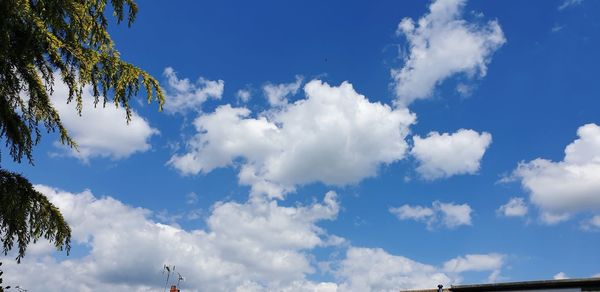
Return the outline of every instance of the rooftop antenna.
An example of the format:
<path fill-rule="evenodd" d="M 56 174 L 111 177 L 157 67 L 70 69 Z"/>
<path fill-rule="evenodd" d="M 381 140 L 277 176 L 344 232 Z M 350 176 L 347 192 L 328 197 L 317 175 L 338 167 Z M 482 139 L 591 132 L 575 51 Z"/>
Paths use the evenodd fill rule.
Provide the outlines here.
<path fill-rule="evenodd" d="M 175 270 L 175 266 L 173 266 L 171 267 L 165 264 L 163 267 L 163 273 L 164 275 L 165 271 L 167 272 L 167 276 L 164 289 L 164 292 L 166 292 L 167 287 L 169 282 L 169 279 L 172 272 L 173 274 Z"/>
<path fill-rule="evenodd" d="M 178 277 L 177 282 L 177 287 L 179 287 L 180 281 L 185 281 L 184 277 L 179 273 L 177 273 Z"/>

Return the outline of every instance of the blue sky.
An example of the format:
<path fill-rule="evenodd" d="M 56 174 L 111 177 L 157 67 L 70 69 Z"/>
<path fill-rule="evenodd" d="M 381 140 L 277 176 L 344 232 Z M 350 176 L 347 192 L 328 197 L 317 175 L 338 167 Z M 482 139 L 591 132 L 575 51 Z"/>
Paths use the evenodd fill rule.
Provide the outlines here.
<path fill-rule="evenodd" d="M 75 243 L 70 257 L 54 252 L 42 242 L 33 247 L 21 265 L 9 264 L 18 273 L 7 273 L 7 281 L 30 287 L 97 291 L 120 286 L 143 292 L 163 286 L 162 265 L 175 265 L 186 278 L 182 288 L 192 291 L 382 291 L 450 284 L 599 276 L 600 210 L 600 104 L 595 73 L 600 62 L 600 3 L 593 1 L 438 1 L 309 1 L 297 2 L 187 1 L 179 3 L 143 2 L 133 27 L 111 26 L 111 32 L 122 57 L 158 77 L 168 96 L 163 113 L 140 96 L 134 104 L 136 116 L 126 127 L 122 110 L 88 108 L 80 119 L 60 95 L 64 85 L 58 84 L 54 102 L 81 147 L 77 153 L 58 145 L 55 134 L 46 134 L 34 152 L 35 166 L 2 160 L 6 168 L 23 173 L 60 208 L 73 226 Z M 41 280 L 29 278 L 46 269 L 62 270 Z"/>

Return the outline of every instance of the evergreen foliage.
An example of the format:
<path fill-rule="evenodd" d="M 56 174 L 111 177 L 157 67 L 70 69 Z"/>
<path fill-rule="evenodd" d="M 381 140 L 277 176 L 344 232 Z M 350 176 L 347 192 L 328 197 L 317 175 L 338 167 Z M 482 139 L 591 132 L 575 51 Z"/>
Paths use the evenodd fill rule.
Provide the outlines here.
<path fill-rule="evenodd" d="M 111 102 L 116 106 L 123 106 L 127 112 L 126 119 L 130 120 L 131 112 L 128 99 L 137 94 L 141 86 L 145 87 L 148 101 L 157 100 L 161 108 L 164 101 L 164 95 L 157 80 L 141 69 L 121 59 L 107 30 L 108 21 L 104 14 L 107 7 L 108 0 L 4 0 L 0 2 L 0 138 L 6 138 L 6 144 L 13 159 L 19 163 L 24 156 L 32 163 L 32 148 L 41 138 L 40 124 L 43 124 L 47 131 L 58 130 L 62 143 L 76 148 L 76 142 L 70 137 L 50 99 L 55 71 L 69 88 L 68 102 L 73 102 L 81 114 L 82 105 L 82 92 L 85 84 L 92 87 L 96 105 L 101 102 L 103 106 Z M 129 26 L 134 21 L 138 6 L 132 0 L 110 0 L 118 24 L 126 19 Z"/>
<path fill-rule="evenodd" d="M 160 111 L 164 102 L 164 95 L 157 80 L 141 69 L 122 60 L 107 30 L 108 22 L 104 11 L 111 10 L 118 24 L 124 21 L 130 26 L 134 20 L 138 9 L 134 0 L 1 0 L 0 5 L 0 140 L 4 140 L 12 160 L 20 163 L 24 157 L 33 164 L 32 149 L 40 142 L 42 130 L 49 132 L 58 131 L 62 144 L 77 148 L 76 142 L 71 138 L 51 100 L 55 76 L 59 76 L 69 89 L 67 100 L 74 103 L 80 115 L 83 107 L 82 95 L 84 86 L 91 86 L 96 106 L 100 103 L 103 107 L 111 103 L 126 110 L 125 120 L 130 121 L 131 115 L 129 100 L 144 86 L 148 102 L 158 101 Z M 0 238 L 3 252 L 6 256 L 16 242 L 18 249 L 16 260 L 20 262 L 29 243 L 44 238 L 53 243 L 57 249 L 69 251 L 71 231 L 58 209 L 42 194 L 36 191 L 26 178 L 0 168 Z M 0 291 L 2 291 L 2 274 L 0 270 Z"/>
<path fill-rule="evenodd" d="M 70 247 L 71 230 L 67 223 L 58 209 L 42 194 L 34 189 L 27 179 L 17 174 L 4 170 L 0 169 L 0 236 L 2 243 L 2 250 L 5 256 L 12 248 L 14 243 L 17 243 L 18 250 L 16 258 L 18 263 L 24 256 L 28 244 L 33 241 L 35 243 L 38 239 L 43 238 L 54 244 L 57 249 L 69 251 Z"/>

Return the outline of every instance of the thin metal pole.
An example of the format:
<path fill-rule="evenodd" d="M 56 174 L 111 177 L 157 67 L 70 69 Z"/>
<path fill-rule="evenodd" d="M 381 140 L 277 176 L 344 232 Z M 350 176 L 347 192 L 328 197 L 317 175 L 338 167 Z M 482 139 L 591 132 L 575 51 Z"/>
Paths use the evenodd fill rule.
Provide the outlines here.
<path fill-rule="evenodd" d="M 165 282 L 164 292 L 166 292 L 167 287 L 170 275 L 171 272 L 169 267 L 165 265 L 165 267 L 164 267 L 167 271 L 168 272 L 167 277 L 166 284 Z"/>

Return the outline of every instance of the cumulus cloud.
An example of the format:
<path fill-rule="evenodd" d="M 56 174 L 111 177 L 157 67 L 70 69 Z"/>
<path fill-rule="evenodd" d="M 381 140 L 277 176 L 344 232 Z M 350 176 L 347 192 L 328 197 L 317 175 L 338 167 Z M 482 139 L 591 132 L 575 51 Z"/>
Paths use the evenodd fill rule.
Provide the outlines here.
<path fill-rule="evenodd" d="M 413 220 L 425 223 L 427 224 L 428 229 L 433 229 L 438 226 L 442 226 L 448 228 L 455 228 L 462 225 L 471 225 L 471 218 L 472 208 L 467 204 L 442 203 L 438 201 L 434 201 L 431 207 L 405 205 L 390 208 L 389 211 L 393 214 L 400 220 Z"/>
<path fill-rule="evenodd" d="M 295 81 L 291 83 L 273 84 L 269 83 L 263 86 L 263 90 L 264 94 L 268 101 L 271 106 L 282 106 L 287 104 L 288 102 L 287 98 L 297 94 L 302 84 L 303 78 L 302 76 L 296 76 Z"/>
<path fill-rule="evenodd" d="M 486 76 L 487 66 L 493 54 L 506 40 L 498 21 L 490 21 L 484 24 L 472 23 L 462 19 L 462 10 L 467 0 L 438 0 L 431 3 L 428 13 L 416 21 L 405 17 L 398 26 L 397 34 L 406 37 L 408 44 L 408 52 L 405 58 L 403 68 L 391 70 L 397 97 L 397 104 L 407 105 L 416 100 L 430 97 L 436 85 L 453 75 L 461 73 L 469 77 L 480 76 Z"/>
<path fill-rule="evenodd" d="M 252 186 L 253 192 L 277 197 L 299 185 L 317 182 L 338 186 L 356 183 L 365 178 L 376 175 L 379 167 L 402 159 L 407 151 L 408 146 L 405 140 L 411 124 L 415 122 L 416 116 L 404 108 L 393 109 L 387 105 L 370 101 L 355 91 L 350 83 L 344 82 L 339 86 L 332 86 L 317 79 L 306 84 L 304 88 L 306 98 L 279 108 L 274 108 L 253 118 L 248 108 L 235 108 L 228 105 L 220 106 L 212 113 L 200 115 L 194 122 L 198 133 L 187 142 L 187 153 L 174 155 L 167 163 L 185 174 L 207 173 L 219 167 L 238 167 L 240 183 Z"/>
<path fill-rule="evenodd" d="M 220 80 L 214 81 L 205 79 L 201 76 L 195 83 L 186 78 L 182 79 L 178 78 L 174 69 L 170 67 L 166 67 L 163 74 L 167 78 L 166 95 L 166 100 L 164 106 L 165 111 L 169 113 L 178 113 L 183 114 L 189 112 L 200 112 L 202 104 L 210 98 L 215 99 L 221 99 L 224 89 L 224 81 Z"/>
<path fill-rule="evenodd" d="M 335 193 L 330 192 L 325 195 L 322 203 L 292 207 L 279 206 L 276 201 L 253 199 L 244 203 L 224 202 L 215 205 L 207 221 L 207 229 L 187 231 L 174 226 L 157 223 L 150 219 L 150 210 L 128 206 L 110 197 L 97 198 L 90 191 L 74 194 L 38 184 L 35 188 L 43 193 L 59 208 L 72 229 L 73 240 L 79 245 L 89 246 L 89 253 L 78 258 L 68 259 L 56 259 L 48 255 L 27 256 L 20 266 L 12 261 L 5 261 L 6 269 L 12 271 L 5 275 L 5 284 L 17 283 L 33 291 L 106 291 L 118 288 L 133 291 L 152 291 L 162 287 L 164 279 L 160 273 L 160 268 L 165 264 L 176 265 L 178 271 L 188 276 L 185 285 L 189 291 L 207 290 L 212 291 L 248 291 L 243 287 L 253 287 L 260 291 L 270 290 L 285 291 L 314 291 L 314 287 L 328 292 L 329 283 L 312 283 L 304 278 L 315 271 L 310 258 L 305 252 L 313 248 L 341 242 L 316 225 L 318 221 L 335 219 L 340 208 Z"/>
<path fill-rule="evenodd" d="M 348 246 L 343 239 L 329 233 L 316 224 L 321 221 L 335 219 L 341 209 L 335 192 L 326 193 L 321 202 L 291 207 L 279 206 L 278 201 L 252 196 L 245 202 L 221 202 L 214 205 L 207 219 L 205 229 L 185 230 L 177 226 L 158 223 L 152 220 L 153 211 L 126 205 L 112 197 L 98 197 L 88 190 L 76 194 L 42 185 L 36 185 L 36 189 L 44 194 L 59 208 L 72 229 L 74 247 L 79 255 L 65 258 L 53 256 L 51 246 L 44 240 L 33 246 L 20 265 L 11 260 L 3 260 L 6 273 L 4 279 L 6 285 L 17 284 L 31 291 L 109 291 L 113 290 L 142 291 L 155 291 L 164 287 L 164 276 L 160 271 L 164 264 L 174 265 L 185 278 L 185 291 L 288 291 L 292 292 L 381 291 L 430 287 L 438 284 L 460 283 L 461 273 L 472 271 L 500 271 L 503 263 L 502 256 L 496 254 L 480 255 L 467 255 L 449 260 L 439 267 L 418 262 L 402 256 L 392 255 L 379 248 L 363 248 Z M 336 281 L 332 282 L 311 281 L 308 277 L 317 271 L 313 249 L 333 245 L 346 249 L 345 255 L 333 262 L 329 271 Z"/>
<path fill-rule="evenodd" d="M 336 273 L 341 282 L 339 286 L 339 291 L 397 291 L 403 289 L 422 289 L 434 287 L 440 284 L 447 286 L 451 283 L 457 285 L 460 281 L 460 273 L 475 271 L 491 271 L 493 275 L 498 275 L 504 263 L 504 256 L 499 254 L 474 254 L 452 259 L 444 263 L 441 267 L 420 263 L 405 257 L 390 254 L 380 248 L 366 248 L 352 247 L 347 250 L 346 256 Z"/>
<path fill-rule="evenodd" d="M 498 213 L 504 216 L 509 217 L 521 217 L 525 216 L 528 212 L 528 207 L 523 198 L 511 198 L 507 203 L 503 205 L 498 209 Z"/>
<path fill-rule="evenodd" d="M 413 138 L 414 145 L 411 151 L 411 155 L 416 158 L 419 164 L 416 170 L 424 179 L 431 180 L 448 177 L 460 174 L 476 174 L 480 167 L 480 162 L 486 150 L 492 142 L 492 135 L 486 132 L 478 133 L 474 130 L 460 129 L 456 133 L 450 134 L 446 133 L 430 132 L 427 137 L 422 138 L 416 134 Z"/>
<path fill-rule="evenodd" d="M 505 255 L 494 253 L 489 254 L 470 254 L 452 259 L 444 263 L 442 270 L 450 275 L 455 275 L 454 277 L 460 279 L 460 275 L 456 274 L 469 271 L 491 271 L 488 277 L 488 282 L 495 282 L 500 277 L 501 269 L 505 261 Z"/>
<path fill-rule="evenodd" d="M 392 255 L 379 248 L 358 248 L 354 247 L 348 249 L 346 257 L 341 263 L 340 269 L 337 273 L 344 283 L 341 284 L 340 291 L 397 291 L 401 289 L 426 288 L 435 287 L 438 283 L 447 284 L 452 281 L 449 277 L 434 266 L 419 263 L 405 257 Z"/>
<path fill-rule="evenodd" d="M 83 107 L 80 116 L 74 103 L 67 103 L 69 89 L 67 85 L 61 81 L 60 76 L 56 75 L 52 96 L 52 103 L 60 115 L 61 121 L 78 145 L 78 150 L 68 149 L 57 142 L 57 147 L 65 150 L 68 154 L 86 162 L 95 157 L 107 157 L 116 160 L 126 158 L 138 152 L 145 152 L 151 148 L 149 141 L 152 136 L 160 132 L 156 129 L 151 127 L 147 121 L 133 110 L 129 124 L 126 121 L 126 111 L 121 107 L 117 108 L 112 104 L 108 104 L 104 108 L 100 102 L 96 108 L 91 86 L 84 87 L 82 95 Z"/>
<path fill-rule="evenodd" d="M 530 202 L 540 208 L 542 213 L 541 220 L 550 224 L 568 220 L 574 213 L 586 211 L 600 211 L 600 127 L 595 124 L 587 124 L 580 127 L 577 131 L 578 138 L 566 147 L 563 160 L 557 162 L 546 159 L 540 158 L 527 162 L 521 162 L 513 172 L 512 177 L 520 180 L 522 185 L 530 194 Z"/>
<path fill-rule="evenodd" d="M 472 211 L 471 207 L 467 204 L 442 203 L 438 203 L 434 202 L 434 209 L 439 210 L 442 215 L 442 220 L 443 224 L 449 228 L 454 228 L 463 225 L 471 225 L 471 215 Z"/>

